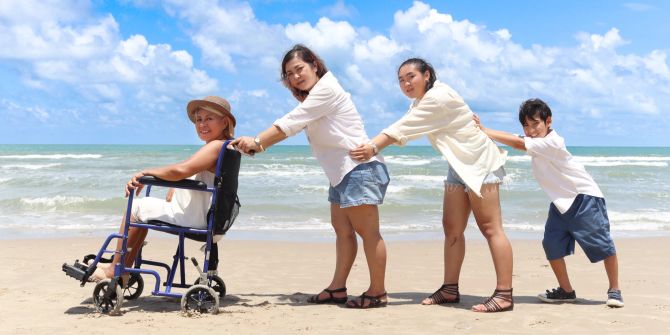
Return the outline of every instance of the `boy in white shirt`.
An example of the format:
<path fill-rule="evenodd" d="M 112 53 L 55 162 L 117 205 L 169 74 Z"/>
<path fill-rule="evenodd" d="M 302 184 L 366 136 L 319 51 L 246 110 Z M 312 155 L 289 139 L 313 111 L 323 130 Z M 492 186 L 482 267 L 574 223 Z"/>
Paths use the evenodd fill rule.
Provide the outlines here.
<path fill-rule="evenodd" d="M 533 174 L 541 187 L 552 200 L 550 207 L 543 240 L 543 248 L 560 286 L 537 296 L 540 300 L 551 303 L 574 302 L 577 296 L 570 283 L 564 257 L 574 253 L 574 245 L 576 240 L 592 263 L 603 260 L 609 283 L 607 307 L 623 307 L 624 305 L 618 283 L 618 263 L 615 247 L 611 237 L 609 224 L 604 197 L 598 186 L 582 165 L 575 161 L 567 150 L 564 141 L 551 126 L 551 111 L 548 105 L 539 99 L 531 99 L 524 102 L 519 108 L 519 120 L 523 127 L 525 136 L 519 136 L 501 131 L 485 128 L 475 114 L 474 118 L 477 124 L 491 139 L 516 149 L 525 151 L 531 156 Z"/>

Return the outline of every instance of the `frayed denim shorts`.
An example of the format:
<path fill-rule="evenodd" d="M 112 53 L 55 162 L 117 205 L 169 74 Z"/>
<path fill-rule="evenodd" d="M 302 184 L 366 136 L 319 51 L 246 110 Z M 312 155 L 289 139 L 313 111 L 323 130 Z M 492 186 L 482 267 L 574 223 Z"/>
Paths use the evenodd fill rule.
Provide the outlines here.
<path fill-rule="evenodd" d="M 389 175 L 385 164 L 377 161 L 365 163 L 359 165 L 347 174 L 337 186 L 330 186 L 328 200 L 332 203 L 339 204 L 340 208 L 344 208 L 365 205 L 378 205 L 383 203 L 387 187 L 390 181 Z"/>
<path fill-rule="evenodd" d="M 503 166 L 494 171 L 486 175 L 483 181 L 482 185 L 491 184 L 498 184 L 502 183 L 506 173 Z M 447 178 L 444 182 L 446 186 L 452 185 L 463 186 L 465 187 L 465 192 L 469 192 L 470 188 L 466 186 L 464 182 L 458 174 L 450 167 L 448 173 Z"/>

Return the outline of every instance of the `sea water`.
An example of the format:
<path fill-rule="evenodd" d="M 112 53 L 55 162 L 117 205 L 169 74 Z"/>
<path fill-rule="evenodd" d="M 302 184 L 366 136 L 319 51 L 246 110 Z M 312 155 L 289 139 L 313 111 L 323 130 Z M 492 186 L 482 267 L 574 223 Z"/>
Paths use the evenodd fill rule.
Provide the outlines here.
<path fill-rule="evenodd" d="M 197 150 L 199 146 L 125 145 L 0 145 L 0 239 L 74 236 L 105 235 L 117 229 L 127 202 L 124 196 L 124 185 L 131 176 L 144 168 L 164 165 L 184 160 Z M 333 239 L 328 202 L 328 180 L 307 146 L 278 145 L 254 157 L 243 157 L 239 181 L 239 196 L 242 207 L 238 218 L 227 238 L 313 241 Z M 670 148 L 652 147 L 570 147 L 570 151 L 595 179 L 605 195 L 613 235 L 617 237 L 670 235 L 670 188 L 666 183 L 670 178 Z M 387 239 L 442 239 L 441 221 L 444 184 L 448 163 L 430 146 L 387 147 L 384 154 L 391 178 L 385 202 L 380 208 L 380 223 L 383 236 Z M 508 174 L 500 192 L 504 228 L 511 237 L 540 239 L 549 206 L 549 200 L 532 176 L 529 157 L 520 152 L 508 149 L 509 155 L 505 168 Z M 471 218 L 466 233 L 470 236 L 479 237 L 475 222 Z M 153 189 L 152 195 L 164 197 L 164 190 Z"/>

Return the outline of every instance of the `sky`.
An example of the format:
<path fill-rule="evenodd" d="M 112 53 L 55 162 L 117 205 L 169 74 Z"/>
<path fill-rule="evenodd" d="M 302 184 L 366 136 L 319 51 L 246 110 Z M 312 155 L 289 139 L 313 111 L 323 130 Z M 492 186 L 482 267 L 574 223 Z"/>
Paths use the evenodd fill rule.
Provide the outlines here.
<path fill-rule="evenodd" d="M 281 58 L 297 42 L 314 49 L 352 97 L 371 137 L 405 114 L 410 102 L 398 88 L 397 65 L 409 57 L 423 57 L 435 66 L 438 79 L 452 86 L 487 126 L 515 133 L 522 132 L 517 116 L 518 106 L 528 98 L 542 98 L 552 107 L 554 128 L 573 146 L 670 146 L 670 71 L 667 56 L 670 51 L 670 1 L 623 1 L 611 0 L 423 1 L 263 0 L 241 1 L 203 0 L 1 0 L 0 11 L 0 144 L 196 144 L 200 143 L 185 112 L 187 101 L 213 94 L 229 99 L 237 120 L 236 135 L 256 135 L 298 104 L 279 81 Z M 286 144 L 307 144 L 303 133 L 286 140 Z"/>

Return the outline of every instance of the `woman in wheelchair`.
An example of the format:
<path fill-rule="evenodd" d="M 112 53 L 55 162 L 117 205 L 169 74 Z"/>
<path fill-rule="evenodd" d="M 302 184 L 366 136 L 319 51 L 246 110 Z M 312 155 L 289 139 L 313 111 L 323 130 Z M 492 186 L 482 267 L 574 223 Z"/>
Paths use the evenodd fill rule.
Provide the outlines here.
<path fill-rule="evenodd" d="M 217 161 L 224 141 L 233 138 L 236 121 L 231 111 L 230 105 L 225 99 L 215 96 L 209 96 L 202 99 L 189 101 L 186 109 L 189 119 L 194 123 L 196 132 L 201 140 L 206 142 L 197 152 L 187 159 L 181 162 L 161 167 L 149 168 L 141 171 L 132 176 L 125 187 L 125 196 L 128 197 L 132 191 L 139 195 L 144 186 L 137 180 L 144 176 L 152 176 L 169 181 L 176 181 L 191 177 L 205 183 L 212 188 Z M 131 215 L 131 222 L 148 222 L 152 220 L 158 220 L 172 225 L 202 229 L 207 229 L 206 216 L 211 204 L 211 194 L 207 192 L 201 192 L 185 189 L 169 189 L 166 199 L 162 199 L 151 197 L 137 198 L 133 201 Z M 128 252 L 123 263 L 127 268 L 132 267 L 133 263 L 148 232 L 147 228 L 129 227 L 127 243 Z M 92 281 L 98 281 L 113 278 L 115 265 L 121 261 L 119 252 L 122 248 L 122 240 L 119 239 L 112 262 L 108 264 L 99 264 L 94 273 L 88 279 Z M 121 221 L 120 233 L 124 231 L 124 220 Z M 125 286 L 129 280 L 123 280 Z"/>

